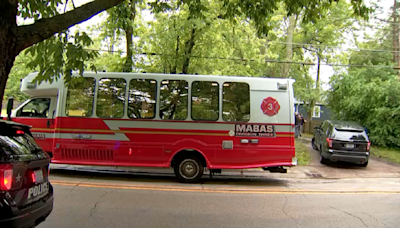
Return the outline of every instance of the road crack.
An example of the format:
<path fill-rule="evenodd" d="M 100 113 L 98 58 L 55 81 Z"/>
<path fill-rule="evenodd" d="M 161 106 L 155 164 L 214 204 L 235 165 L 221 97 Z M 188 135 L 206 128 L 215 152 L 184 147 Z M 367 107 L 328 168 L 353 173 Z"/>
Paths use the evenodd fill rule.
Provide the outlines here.
<path fill-rule="evenodd" d="M 345 211 L 338 209 L 334 207 L 330 206 L 331 208 L 338 211 L 348 215 L 357 219 L 362 222 L 365 227 L 369 227 L 368 226 L 363 220 L 363 219 L 355 215 Z"/>
<path fill-rule="evenodd" d="M 285 202 L 282 208 L 282 212 L 287 216 L 290 218 L 297 224 L 297 222 L 295 218 L 294 218 L 285 211 L 287 210 L 285 210 L 288 203 L 288 199 L 286 194 L 283 194 L 285 198 Z"/>
<path fill-rule="evenodd" d="M 370 217 L 375 220 L 378 224 L 381 223 L 386 227 L 387 227 L 387 223 L 386 225 L 383 221 L 380 221 L 375 217 L 370 214 L 369 214 L 365 212 L 361 212 L 364 214 Z"/>
<path fill-rule="evenodd" d="M 69 194 L 71 194 L 75 189 L 77 187 L 83 183 L 91 179 L 93 176 L 90 176 L 90 177 L 84 180 L 83 180 L 75 185 L 70 191 Z"/>
<path fill-rule="evenodd" d="M 89 217 L 93 217 L 93 215 L 97 210 L 99 204 L 105 200 L 107 195 L 111 193 L 113 193 L 117 191 L 117 189 L 114 190 L 105 192 L 102 196 L 99 197 L 98 201 L 96 201 L 96 202 L 93 206 L 90 211 L 90 213 Z"/>

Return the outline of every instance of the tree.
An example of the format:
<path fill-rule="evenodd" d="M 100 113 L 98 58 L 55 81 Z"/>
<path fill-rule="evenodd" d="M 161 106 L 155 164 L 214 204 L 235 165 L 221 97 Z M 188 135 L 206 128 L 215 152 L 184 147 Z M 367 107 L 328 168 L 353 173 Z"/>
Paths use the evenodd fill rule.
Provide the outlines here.
<path fill-rule="evenodd" d="M 309 128 L 312 124 L 312 115 L 316 102 L 320 101 L 322 94 L 320 79 L 320 71 L 321 63 L 323 62 L 330 63 L 338 54 L 333 47 L 341 44 L 345 37 L 345 33 L 352 28 L 354 23 L 358 18 L 352 14 L 349 3 L 343 1 L 332 3 L 331 7 L 323 9 L 323 15 L 321 19 L 314 23 L 301 23 L 301 34 L 295 37 L 296 43 L 303 43 L 305 44 L 300 46 L 306 53 L 310 54 L 315 58 L 317 63 L 315 84 L 302 96 L 302 98 L 306 105 Z"/>
<path fill-rule="evenodd" d="M 60 0 L 40 1 L 30 0 L 4 0 L 0 2 L 1 15 L 0 13 L 0 50 L 2 50 L 0 54 L 0 97 L 3 98 L 5 88 L 7 80 L 15 59 L 18 54 L 25 49 L 35 44 L 51 37 L 56 33 L 63 31 L 74 25 L 86 20 L 104 10 L 114 6 L 123 1 L 121 0 L 97 0 L 86 4 L 73 10 L 61 14 L 57 11 L 57 7 L 63 2 Z M 36 21 L 33 24 L 17 26 L 17 16 L 21 16 L 25 19 L 32 18 Z"/>
<path fill-rule="evenodd" d="M 95 0 L 67 12 L 59 12 L 61 5 L 68 1 L 58 0 L 41 1 L 37 0 L 1 0 L 0 5 L 1 12 L 0 19 L 0 64 L 0 97 L 3 98 L 5 86 L 16 56 L 25 49 L 36 44 L 29 52 L 34 57 L 32 65 L 39 70 L 38 81 L 51 80 L 63 75 L 67 81 L 71 80 L 71 70 L 79 70 L 82 75 L 88 61 L 97 56 L 96 52 L 87 51 L 84 47 L 93 43 L 90 37 L 84 33 L 71 34 L 67 29 L 76 24 L 88 19 L 102 11 L 123 2 L 123 0 Z M 219 5 L 222 10 L 221 18 L 228 19 L 232 21 L 239 16 L 248 17 L 257 29 L 257 33 L 265 35 L 270 29 L 266 23 L 273 16 L 280 3 L 285 2 L 288 16 L 302 12 L 304 21 L 315 21 L 321 18 L 320 11 L 330 6 L 332 0 L 311 0 L 307 1 L 293 0 L 263 0 L 259 1 L 249 0 L 218 0 L 213 3 Z M 206 7 L 209 2 L 198 0 L 187 0 L 171 1 L 157 0 L 149 3 L 153 12 L 167 11 L 171 10 L 173 5 L 180 7 L 184 6 L 188 8 L 189 15 L 188 20 L 197 20 L 197 23 L 192 23 L 193 26 L 204 19 L 214 19 L 207 17 L 212 8 Z M 195 43 L 191 41 L 202 32 L 196 27 L 192 27 L 191 32 L 191 38 L 185 42 L 183 65 L 182 72 L 189 72 L 190 57 Z M 354 12 L 358 15 L 368 16 L 368 8 L 364 6 L 363 1 L 351 0 Z M 17 16 L 27 19 L 34 19 L 35 23 L 28 25 L 17 25 Z M 91 69 L 95 70 L 94 65 L 89 65 Z M 130 18 L 133 14 L 128 14 Z M 132 1 L 130 6 L 134 5 Z"/>
<path fill-rule="evenodd" d="M 352 52 L 349 57 L 349 63 L 356 65 L 363 65 L 366 67 L 350 67 L 345 71 L 335 74 L 330 80 L 331 89 L 328 94 L 328 104 L 335 118 L 354 121 L 359 123 L 366 127 L 369 131 L 368 135 L 373 144 L 390 147 L 400 147 L 400 140 L 398 136 L 400 132 L 400 95 L 400 83 L 398 80 L 398 73 L 390 67 L 393 65 L 393 56 L 391 52 L 372 52 L 367 50 L 376 49 L 380 49 L 383 47 L 391 47 L 393 43 L 392 34 L 383 29 L 370 40 L 359 44 L 360 50 Z"/>

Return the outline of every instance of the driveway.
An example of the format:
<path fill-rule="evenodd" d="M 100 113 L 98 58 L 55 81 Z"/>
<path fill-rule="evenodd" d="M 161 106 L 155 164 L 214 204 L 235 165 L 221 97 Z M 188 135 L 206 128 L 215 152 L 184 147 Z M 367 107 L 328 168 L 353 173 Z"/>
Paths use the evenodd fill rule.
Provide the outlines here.
<path fill-rule="evenodd" d="M 384 161 L 374 157 L 370 157 L 369 163 L 367 167 L 363 167 L 348 163 L 340 162 L 335 163 L 331 163 L 324 165 L 319 162 L 319 152 L 311 148 L 311 140 L 307 138 L 300 138 L 302 142 L 306 144 L 310 152 L 312 159 L 309 165 L 301 167 L 296 167 L 300 171 L 304 172 L 307 176 L 318 178 L 400 178 L 400 165 L 399 165 Z"/>

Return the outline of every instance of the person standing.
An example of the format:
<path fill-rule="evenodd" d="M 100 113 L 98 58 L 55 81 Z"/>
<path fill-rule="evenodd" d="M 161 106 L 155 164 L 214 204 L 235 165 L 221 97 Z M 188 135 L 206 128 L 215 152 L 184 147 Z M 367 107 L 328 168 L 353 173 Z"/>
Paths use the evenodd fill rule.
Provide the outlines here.
<path fill-rule="evenodd" d="M 307 122 L 305 118 L 300 114 L 299 116 L 300 118 L 299 117 L 300 121 L 300 131 L 299 134 L 301 138 L 301 134 L 303 133 L 304 128 L 304 124 Z"/>
<path fill-rule="evenodd" d="M 300 129 L 300 122 L 299 115 L 296 111 L 295 116 L 295 138 L 298 138 Z"/>

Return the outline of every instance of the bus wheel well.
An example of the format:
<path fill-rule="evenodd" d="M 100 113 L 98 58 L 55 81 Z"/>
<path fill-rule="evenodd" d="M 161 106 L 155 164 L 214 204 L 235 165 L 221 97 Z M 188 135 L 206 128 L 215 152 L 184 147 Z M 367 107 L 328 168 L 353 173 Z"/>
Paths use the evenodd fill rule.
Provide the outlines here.
<path fill-rule="evenodd" d="M 174 167 L 177 161 L 184 158 L 191 157 L 196 157 L 200 159 L 202 163 L 203 167 L 207 167 L 207 163 L 203 155 L 199 152 L 195 150 L 182 150 L 175 154 L 171 162 L 171 167 Z"/>

